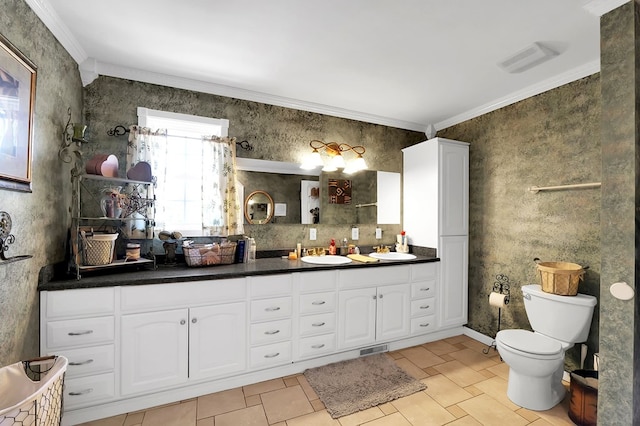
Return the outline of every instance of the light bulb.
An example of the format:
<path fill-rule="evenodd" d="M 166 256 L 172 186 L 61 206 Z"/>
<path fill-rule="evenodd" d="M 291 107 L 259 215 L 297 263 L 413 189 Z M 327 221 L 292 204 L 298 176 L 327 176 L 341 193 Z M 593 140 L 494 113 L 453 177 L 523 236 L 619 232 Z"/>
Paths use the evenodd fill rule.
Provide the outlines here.
<path fill-rule="evenodd" d="M 332 167 L 334 167 L 338 169 L 341 169 L 345 167 L 345 162 L 343 157 L 339 154 L 337 154 L 331 159 L 331 163 Z"/>
<path fill-rule="evenodd" d="M 300 167 L 300 168 L 308 170 L 310 170 L 323 165 L 322 159 L 319 152 L 315 149 L 314 150 L 311 154 L 309 154 Z"/>

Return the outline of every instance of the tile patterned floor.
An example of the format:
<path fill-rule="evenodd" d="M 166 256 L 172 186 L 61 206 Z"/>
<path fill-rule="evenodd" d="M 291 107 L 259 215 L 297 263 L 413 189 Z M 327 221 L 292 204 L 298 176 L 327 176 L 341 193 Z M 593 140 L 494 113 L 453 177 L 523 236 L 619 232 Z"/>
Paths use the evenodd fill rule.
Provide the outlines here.
<path fill-rule="evenodd" d="M 568 395 L 560 405 L 543 412 L 530 411 L 515 405 L 506 396 L 508 369 L 493 349 L 486 356 L 482 351 L 486 346 L 466 336 L 457 336 L 442 340 L 393 352 L 387 354 L 400 366 L 427 385 L 424 391 L 337 419 L 332 419 L 302 374 L 290 376 L 199 397 L 182 402 L 86 423 L 82 426 L 358 426 L 423 426 L 440 425 L 463 426 L 494 425 L 505 426 L 530 425 L 534 426 L 557 425 L 574 425 L 568 417 Z"/>

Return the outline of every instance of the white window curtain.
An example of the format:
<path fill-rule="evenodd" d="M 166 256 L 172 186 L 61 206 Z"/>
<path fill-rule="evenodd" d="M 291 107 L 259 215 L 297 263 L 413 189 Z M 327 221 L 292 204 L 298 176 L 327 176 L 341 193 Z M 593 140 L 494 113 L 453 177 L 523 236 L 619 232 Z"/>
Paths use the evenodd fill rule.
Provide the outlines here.
<path fill-rule="evenodd" d="M 212 136 L 202 137 L 202 152 L 200 165 L 193 163 L 193 167 L 201 167 L 202 172 L 201 193 L 202 200 L 201 223 L 201 235 L 227 236 L 244 233 L 241 212 L 241 201 L 238 192 L 235 157 L 235 138 Z M 155 130 L 135 125 L 130 126 L 129 144 L 127 155 L 127 170 L 140 161 L 147 161 L 151 166 L 153 174 L 157 177 L 156 200 L 156 229 L 173 231 L 166 228 L 166 219 L 169 212 L 163 201 L 171 198 L 167 169 L 172 166 L 168 146 L 168 130 Z"/>
<path fill-rule="evenodd" d="M 203 138 L 202 166 L 203 172 L 202 198 L 203 214 L 203 229 L 211 235 L 229 235 L 240 234 L 244 233 L 241 212 L 241 202 L 238 189 L 236 167 L 236 138 L 212 136 Z"/>

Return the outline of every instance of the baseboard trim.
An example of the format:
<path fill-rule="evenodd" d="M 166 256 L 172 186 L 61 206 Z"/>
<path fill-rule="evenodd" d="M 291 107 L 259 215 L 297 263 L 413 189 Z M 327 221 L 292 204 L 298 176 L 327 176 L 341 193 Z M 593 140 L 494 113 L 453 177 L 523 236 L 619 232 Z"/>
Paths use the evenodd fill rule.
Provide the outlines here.
<path fill-rule="evenodd" d="M 469 328 L 465 326 L 463 328 L 463 334 L 473 339 L 485 344 L 489 346 L 496 341 L 495 340 L 495 339 L 491 337 L 485 335 L 481 333 Z"/>

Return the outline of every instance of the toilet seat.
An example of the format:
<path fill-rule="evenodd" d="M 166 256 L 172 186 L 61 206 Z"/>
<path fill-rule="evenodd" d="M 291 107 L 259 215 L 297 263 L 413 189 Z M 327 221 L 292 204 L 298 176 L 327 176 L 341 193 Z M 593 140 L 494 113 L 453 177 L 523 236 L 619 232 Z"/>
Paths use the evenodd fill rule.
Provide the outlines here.
<path fill-rule="evenodd" d="M 497 340 L 503 345 L 512 350 L 526 355 L 534 356 L 538 358 L 555 358 L 563 352 L 563 348 L 561 343 L 545 336 L 526 330 L 521 330 L 516 329 L 512 330 L 503 330 L 498 333 Z"/>

